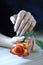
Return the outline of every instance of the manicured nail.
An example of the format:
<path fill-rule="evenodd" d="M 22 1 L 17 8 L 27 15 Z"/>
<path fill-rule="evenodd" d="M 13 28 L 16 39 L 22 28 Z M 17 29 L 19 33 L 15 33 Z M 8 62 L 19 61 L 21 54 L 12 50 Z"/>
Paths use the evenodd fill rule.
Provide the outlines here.
<path fill-rule="evenodd" d="M 14 25 L 14 17 L 12 16 L 11 15 L 10 19 Z"/>

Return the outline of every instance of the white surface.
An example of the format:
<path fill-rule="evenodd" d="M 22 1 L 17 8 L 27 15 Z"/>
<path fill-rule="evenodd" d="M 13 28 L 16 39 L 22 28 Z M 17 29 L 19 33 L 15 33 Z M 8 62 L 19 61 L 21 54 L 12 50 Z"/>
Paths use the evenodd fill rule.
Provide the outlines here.
<path fill-rule="evenodd" d="M 26 57 L 19 57 L 15 55 L 10 54 L 10 49 L 0 47 L 0 65 L 35 65 L 33 64 L 39 65 L 43 65 L 43 52 L 41 51 L 37 51 L 35 52 L 30 54 L 30 56 Z"/>

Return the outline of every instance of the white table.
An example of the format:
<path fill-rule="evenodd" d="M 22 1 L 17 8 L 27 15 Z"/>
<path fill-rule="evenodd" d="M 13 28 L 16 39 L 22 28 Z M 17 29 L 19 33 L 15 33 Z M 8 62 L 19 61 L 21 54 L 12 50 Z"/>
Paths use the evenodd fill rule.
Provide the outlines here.
<path fill-rule="evenodd" d="M 10 54 L 10 49 L 0 47 L 0 65 L 43 65 L 43 51 L 37 51 L 33 53 L 31 53 L 31 55 L 27 57 L 19 57 L 15 55 Z"/>

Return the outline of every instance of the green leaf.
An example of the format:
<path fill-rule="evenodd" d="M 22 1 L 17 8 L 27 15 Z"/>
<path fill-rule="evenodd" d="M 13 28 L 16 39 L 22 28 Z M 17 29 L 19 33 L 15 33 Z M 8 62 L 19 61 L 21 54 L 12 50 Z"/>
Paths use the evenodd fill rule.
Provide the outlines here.
<path fill-rule="evenodd" d="M 30 31 L 32 32 L 29 32 L 25 34 L 25 38 L 29 38 L 28 37 L 33 35 L 34 33 L 34 31 Z"/>
<path fill-rule="evenodd" d="M 36 44 L 42 48 L 43 50 L 43 42 L 39 40 L 36 39 Z"/>
<path fill-rule="evenodd" d="M 39 32 L 31 31 L 32 32 L 27 32 L 29 33 L 25 34 L 25 37 L 26 39 L 30 36 L 39 34 Z M 43 42 L 37 39 L 36 40 L 36 44 L 42 48 L 43 50 Z"/>

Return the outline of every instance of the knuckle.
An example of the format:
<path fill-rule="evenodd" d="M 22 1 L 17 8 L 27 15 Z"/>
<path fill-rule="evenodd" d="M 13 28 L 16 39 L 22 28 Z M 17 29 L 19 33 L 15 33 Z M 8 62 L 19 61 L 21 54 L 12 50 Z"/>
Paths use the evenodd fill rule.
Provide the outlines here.
<path fill-rule="evenodd" d="M 18 13 L 23 13 L 27 11 L 24 10 L 22 10 Z"/>
<path fill-rule="evenodd" d="M 34 21 L 32 25 L 34 28 L 36 24 L 36 21 Z"/>
<path fill-rule="evenodd" d="M 29 15 L 31 15 L 31 13 L 29 12 L 26 13 Z"/>
<path fill-rule="evenodd" d="M 25 16 L 26 11 L 25 10 L 21 10 L 18 14 L 19 17 L 22 18 L 23 18 L 24 14 Z"/>
<path fill-rule="evenodd" d="M 13 15 L 13 16 L 16 20 L 17 16 L 17 15 Z"/>
<path fill-rule="evenodd" d="M 32 16 L 30 12 L 27 12 L 27 16 L 30 20 Z"/>
<path fill-rule="evenodd" d="M 36 25 L 36 21 L 34 17 L 32 15 L 33 19 L 32 17 L 34 25 L 35 26 Z"/>
<path fill-rule="evenodd" d="M 36 25 L 36 20 L 34 21 L 35 25 L 34 26 Z"/>

